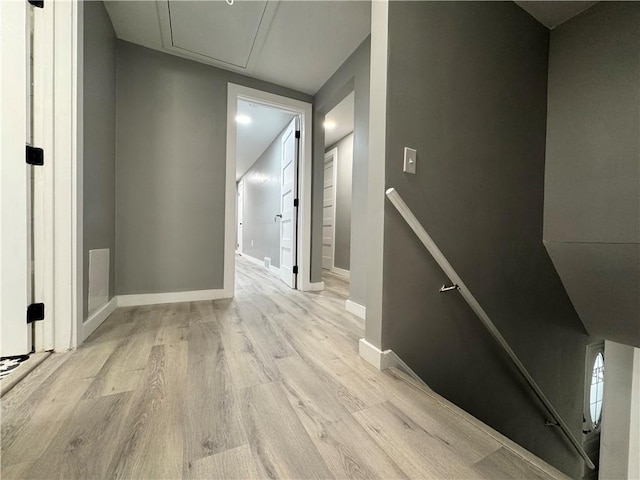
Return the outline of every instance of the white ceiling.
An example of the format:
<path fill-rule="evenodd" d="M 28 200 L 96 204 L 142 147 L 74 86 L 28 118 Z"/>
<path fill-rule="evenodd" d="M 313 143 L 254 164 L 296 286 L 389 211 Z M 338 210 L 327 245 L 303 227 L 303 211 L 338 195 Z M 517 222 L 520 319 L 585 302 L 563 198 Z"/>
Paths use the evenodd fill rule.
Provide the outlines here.
<path fill-rule="evenodd" d="M 595 1 L 532 1 L 514 0 L 518 5 L 529 13 L 541 23 L 551 30 L 589 8 L 599 2 Z"/>
<path fill-rule="evenodd" d="M 348 95 L 330 111 L 325 115 L 325 123 L 330 122 L 335 123 L 335 128 L 331 129 L 325 128 L 325 148 L 331 146 L 354 130 L 354 93 L 352 92 Z"/>
<path fill-rule="evenodd" d="M 157 50 L 235 71 L 314 95 L 324 83 L 370 33 L 370 1 L 314 1 L 304 0 L 282 1 L 276 0 L 262 1 L 236 0 L 232 6 L 221 0 L 192 1 L 188 0 L 105 0 L 105 4 L 118 38 Z"/>
<path fill-rule="evenodd" d="M 236 174 L 236 182 L 242 177 L 271 144 L 277 136 L 294 117 L 291 113 L 262 105 L 240 100 L 238 104 L 238 114 L 251 118 L 251 124 L 237 124 Z"/>

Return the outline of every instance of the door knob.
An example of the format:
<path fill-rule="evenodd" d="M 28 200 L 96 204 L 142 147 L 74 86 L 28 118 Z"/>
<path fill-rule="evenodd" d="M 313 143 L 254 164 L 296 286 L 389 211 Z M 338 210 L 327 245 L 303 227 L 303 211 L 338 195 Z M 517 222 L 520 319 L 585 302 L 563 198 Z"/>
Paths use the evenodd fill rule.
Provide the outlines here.
<path fill-rule="evenodd" d="M 274 217 L 274 222 L 276 222 L 278 217 L 281 219 L 282 219 L 282 214 L 276 214 Z"/>

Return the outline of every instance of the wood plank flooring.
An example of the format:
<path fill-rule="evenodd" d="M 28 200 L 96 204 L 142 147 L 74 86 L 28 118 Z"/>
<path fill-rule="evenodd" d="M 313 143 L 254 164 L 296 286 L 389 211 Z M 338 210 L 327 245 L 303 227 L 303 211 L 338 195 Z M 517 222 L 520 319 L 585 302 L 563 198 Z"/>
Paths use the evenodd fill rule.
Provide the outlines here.
<path fill-rule="evenodd" d="M 118 309 L 77 351 L 52 355 L 1 400 L 1 478 L 94 479 L 261 478 L 324 478 L 545 479 L 553 478 L 496 440 L 395 375 L 374 370 L 359 357 L 356 348 L 364 330 L 363 321 L 344 311 L 349 285 L 338 275 L 327 275 L 324 292 L 306 293 L 291 290 L 265 270 L 238 256 L 236 299 Z"/>

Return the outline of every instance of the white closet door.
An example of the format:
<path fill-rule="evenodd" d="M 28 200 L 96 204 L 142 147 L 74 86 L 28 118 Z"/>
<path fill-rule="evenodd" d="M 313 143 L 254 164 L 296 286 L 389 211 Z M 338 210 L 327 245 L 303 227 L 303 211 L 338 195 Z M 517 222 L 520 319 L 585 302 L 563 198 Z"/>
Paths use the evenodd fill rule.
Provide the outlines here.
<path fill-rule="evenodd" d="M 334 256 L 335 248 L 334 244 L 335 228 L 335 207 L 336 169 L 337 149 L 333 149 L 325 154 L 324 175 L 323 204 L 323 230 L 322 253 L 322 268 L 331 270 L 334 266 Z"/>

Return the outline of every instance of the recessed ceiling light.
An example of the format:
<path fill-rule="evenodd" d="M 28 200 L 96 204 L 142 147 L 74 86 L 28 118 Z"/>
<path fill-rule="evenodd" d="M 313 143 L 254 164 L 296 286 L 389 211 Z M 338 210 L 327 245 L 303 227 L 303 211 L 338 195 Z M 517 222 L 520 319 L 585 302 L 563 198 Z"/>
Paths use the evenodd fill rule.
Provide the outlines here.
<path fill-rule="evenodd" d="M 335 129 L 336 125 L 336 123 L 332 121 L 325 121 L 323 125 L 326 130 L 330 130 Z"/>
<path fill-rule="evenodd" d="M 235 119 L 238 124 L 247 125 L 251 123 L 252 121 L 250 117 L 245 115 L 237 115 L 235 118 Z"/>

